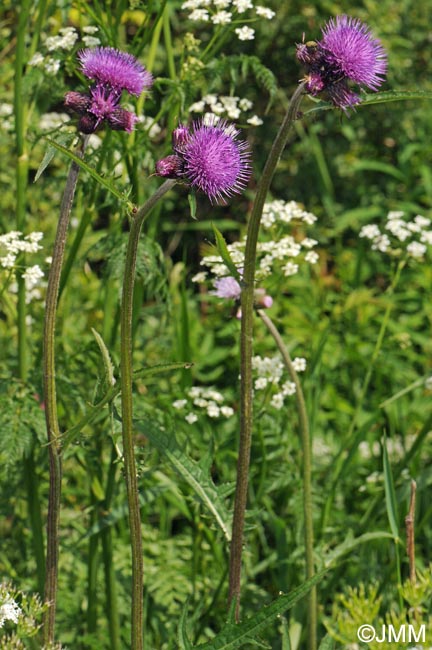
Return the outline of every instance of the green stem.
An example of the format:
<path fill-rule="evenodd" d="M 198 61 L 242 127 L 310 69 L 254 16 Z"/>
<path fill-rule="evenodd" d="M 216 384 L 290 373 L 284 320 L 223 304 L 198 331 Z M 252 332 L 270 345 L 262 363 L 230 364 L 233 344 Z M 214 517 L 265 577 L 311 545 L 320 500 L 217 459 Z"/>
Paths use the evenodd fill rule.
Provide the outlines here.
<path fill-rule="evenodd" d="M 321 524 L 321 530 L 324 531 L 329 518 L 333 500 L 339 480 L 340 475 L 343 469 L 345 460 L 344 450 L 353 438 L 353 434 L 357 426 L 362 407 L 364 402 L 375 365 L 381 350 L 384 339 L 393 307 L 392 301 L 389 301 L 381 323 L 379 332 L 366 375 L 364 379 L 360 393 L 348 431 L 343 442 L 341 451 L 338 460 L 333 468 L 333 479 L 323 512 Z M 387 294 L 391 296 L 394 292 L 399 281 L 402 270 L 406 264 L 406 260 L 401 260 L 398 265 L 392 282 L 387 290 Z"/>
<path fill-rule="evenodd" d="M 43 340 L 43 375 L 45 410 L 49 455 L 50 477 L 47 525 L 47 544 L 45 590 L 45 600 L 51 604 L 44 615 L 43 626 L 43 631 L 45 646 L 54 643 L 58 569 L 59 543 L 59 527 L 62 465 L 59 422 L 57 408 L 55 374 L 55 328 L 59 286 L 70 214 L 80 169 L 74 161 L 70 168 L 62 200 L 47 288 Z M 89 137 L 85 137 L 82 142 L 78 154 L 82 158 Z"/>
<path fill-rule="evenodd" d="M 125 265 L 122 297 L 121 320 L 121 392 L 123 449 L 131 542 L 132 564 L 132 575 L 131 650 L 142 650 L 143 646 L 143 564 L 139 497 L 133 439 L 132 370 L 132 332 L 133 298 L 135 281 L 137 253 L 141 228 L 145 219 L 158 200 L 163 196 L 175 185 L 176 181 L 168 179 L 141 208 L 132 216 Z"/>
<path fill-rule="evenodd" d="M 313 510 L 312 493 L 312 456 L 309 424 L 304 396 L 300 381 L 289 354 L 280 334 L 271 319 L 263 310 L 259 310 L 258 314 L 272 336 L 281 354 L 285 366 L 296 388 L 296 398 L 299 421 L 300 434 L 303 453 L 302 475 L 303 483 L 304 528 L 305 546 L 306 578 L 312 578 L 315 573 L 314 558 Z M 308 597 L 308 650 L 314 650 L 317 646 L 317 596 L 316 585 L 310 591 Z"/>
<path fill-rule="evenodd" d="M 241 362 L 241 381 L 240 436 L 237 469 L 237 476 L 233 520 L 233 533 L 230 550 L 229 601 L 236 600 L 236 617 L 239 618 L 242 553 L 244 524 L 247 501 L 249 466 L 253 418 L 252 375 L 253 333 L 254 287 L 256 250 L 259 230 L 264 204 L 279 160 L 287 141 L 290 130 L 296 118 L 304 91 L 304 82 L 296 88 L 283 121 L 272 147 L 259 183 L 248 225 L 246 242 L 241 303 L 242 314 L 241 323 Z"/>
<path fill-rule="evenodd" d="M 170 78 L 174 80 L 177 79 L 174 54 L 172 43 L 171 31 L 170 22 L 170 16 L 169 12 L 170 8 L 168 4 L 167 4 L 164 10 L 163 17 L 163 28 L 164 40 L 165 52 L 167 57 L 168 69 Z"/>

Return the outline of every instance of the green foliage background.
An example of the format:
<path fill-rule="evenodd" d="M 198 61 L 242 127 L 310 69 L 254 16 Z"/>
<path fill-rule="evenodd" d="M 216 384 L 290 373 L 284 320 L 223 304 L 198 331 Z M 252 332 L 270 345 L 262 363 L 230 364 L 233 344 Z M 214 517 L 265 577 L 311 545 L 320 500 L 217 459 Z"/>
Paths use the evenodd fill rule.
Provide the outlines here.
<path fill-rule="evenodd" d="M 267 2 L 277 13 L 275 20 L 256 23 L 256 40 L 241 43 L 228 30 L 218 49 L 205 54 L 212 27 L 189 22 L 180 2 L 95 2 L 46 1 L 43 24 L 36 22 L 43 3 L 30 9 L 27 51 L 63 26 L 99 25 L 101 42 L 134 52 L 144 64 L 153 56 L 154 90 L 136 109 L 156 119 L 162 130 L 154 139 L 142 125 L 131 136 L 119 132 L 101 133 L 101 147 L 90 149 L 86 161 L 134 203 L 141 204 L 161 182 L 152 175 L 155 161 L 170 152 L 170 132 L 179 120 L 189 120 L 188 106 L 206 93 L 233 94 L 251 99 L 264 125 L 254 128 L 240 122 L 253 150 L 254 176 L 245 194 L 226 206 L 210 206 L 205 197 L 198 197 L 197 221 L 190 218 L 186 188 L 178 187 L 152 212 L 140 250 L 135 315 L 135 369 L 171 362 L 192 362 L 194 367 L 136 378 L 136 418 L 155 426 L 154 440 L 137 430 L 145 563 L 146 642 L 151 649 L 177 648 L 176 631 L 183 606 L 188 602 L 190 640 L 208 642 L 226 621 L 228 544 L 223 531 L 191 483 L 160 443 L 160 427 L 169 432 L 172 447 L 183 455 L 223 513 L 230 513 L 235 472 L 238 417 L 216 423 L 207 418 L 189 426 L 170 405 L 192 385 L 215 386 L 237 410 L 239 324 L 229 308 L 199 290 L 190 280 L 200 270 L 199 261 L 213 241 L 212 220 L 230 242 L 242 235 L 256 182 L 291 95 L 302 73 L 295 59 L 295 42 L 318 38 L 320 26 L 330 17 L 345 12 L 369 23 L 390 54 L 386 90 L 432 91 L 430 1 L 340 2 Z M 432 126 L 430 101 L 412 100 L 361 107 L 348 118 L 307 98 L 272 186 L 273 198 L 298 201 L 319 218 L 309 234 L 319 240 L 319 267 L 290 278 L 273 277 L 268 287 L 275 303 L 271 313 L 294 356 L 306 356 L 309 365 L 303 380 L 314 443 L 314 509 L 317 565 L 348 538 L 389 529 L 381 446 L 384 431 L 397 451 L 390 459 L 398 508 L 399 540 L 380 538 L 354 547 L 324 580 L 319 589 L 320 612 L 334 630 L 338 615 L 331 609 L 348 586 L 375 582 L 385 609 L 402 610 L 397 584 L 408 575 L 403 540 L 411 477 L 417 479 L 417 562 L 426 572 L 432 539 L 429 494 L 432 477 L 430 454 L 431 392 L 423 382 L 431 373 L 431 262 L 407 264 L 395 293 L 386 292 L 396 267 L 392 260 L 372 252 L 358 236 L 362 224 L 383 222 L 390 209 L 430 216 L 432 197 Z M 130 561 L 116 400 L 76 435 L 65 456 L 58 627 L 60 641 L 72 648 L 110 648 L 104 565 L 109 530 L 122 647 L 127 647 Z M 125 205 L 83 172 L 76 197 L 57 327 L 58 396 L 62 429 L 66 431 L 82 419 L 107 391 L 105 367 L 92 328 L 100 333 L 110 353 L 116 376 L 119 353 L 119 302 L 127 227 Z M 26 592 L 41 590 L 48 473 L 41 382 L 43 300 L 28 305 L 27 373 L 19 372 L 16 300 L 7 287 L 12 278 L 2 273 L 0 295 L 0 574 Z M 245 555 L 243 610 L 245 617 L 304 581 L 301 455 L 294 402 L 280 413 L 257 397 Z M 61 73 L 48 79 L 32 66 L 25 69 L 23 92 L 27 170 L 25 232 L 44 232 L 40 264 L 50 253 L 69 161 L 57 151 L 37 182 L 33 182 L 49 144 L 38 123 L 43 114 L 62 110 L 63 93 L 83 85 L 76 71 L 75 52 L 62 53 Z M 17 149 L 13 120 L 5 114 L 0 134 L 0 233 L 15 229 Z M 5 0 L 0 11 L 0 69 L 3 105 L 13 103 L 19 4 Z M 289 629 L 304 636 L 306 616 L 304 600 L 262 634 L 262 647 L 286 650 Z M 388 327 L 366 396 L 359 400 L 387 305 L 393 306 Z M 263 356 L 275 354 L 273 341 L 257 321 L 255 350 Z M 185 67 L 187 32 L 202 41 Z M 167 16 L 159 41 L 154 38 L 161 15 Z M 358 420 L 350 438 L 346 436 L 358 408 Z M 405 389 L 406 393 L 384 406 L 384 402 Z M 365 456 L 363 442 L 376 451 Z M 396 544 L 401 558 L 399 576 Z"/>

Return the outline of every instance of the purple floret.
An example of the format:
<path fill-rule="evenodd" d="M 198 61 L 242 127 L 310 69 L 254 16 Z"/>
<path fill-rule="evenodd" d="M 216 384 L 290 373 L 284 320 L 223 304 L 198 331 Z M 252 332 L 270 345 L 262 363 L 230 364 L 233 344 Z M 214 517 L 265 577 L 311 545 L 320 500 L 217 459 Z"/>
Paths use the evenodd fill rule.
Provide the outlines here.
<path fill-rule="evenodd" d="M 133 95 L 139 96 L 144 89 L 148 88 L 152 85 L 153 81 L 152 75 L 141 65 L 133 55 L 118 50 L 110 47 L 99 47 L 85 49 L 78 53 L 78 57 L 81 63 L 81 68 L 84 75 L 93 80 L 98 84 L 107 85 L 119 92 L 125 90 Z"/>
<path fill-rule="evenodd" d="M 250 177 L 251 170 L 250 159 L 250 153 L 247 143 L 237 139 L 239 133 L 235 127 L 223 121 L 213 124 L 205 124 L 201 121 L 194 124 L 189 140 L 183 145 L 184 175 L 193 187 L 207 194 L 211 201 L 224 198 L 243 191 Z"/>

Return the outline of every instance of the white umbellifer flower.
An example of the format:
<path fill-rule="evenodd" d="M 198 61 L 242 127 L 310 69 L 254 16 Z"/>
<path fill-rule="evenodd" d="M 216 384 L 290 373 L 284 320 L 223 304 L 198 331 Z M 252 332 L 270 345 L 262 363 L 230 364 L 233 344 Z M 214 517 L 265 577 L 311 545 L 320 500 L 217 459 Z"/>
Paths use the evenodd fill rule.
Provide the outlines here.
<path fill-rule="evenodd" d="M 374 239 L 372 246 L 372 250 L 378 250 L 381 252 L 386 252 L 390 247 L 391 243 L 387 235 L 380 235 L 380 236 Z"/>
<path fill-rule="evenodd" d="M 41 116 L 39 123 L 39 128 L 44 131 L 52 130 L 58 128 L 65 123 L 70 121 L 70 116 L 65 113 L 60 113 L 52 112 L 50 113 L 46 113 Z"/>
<path fill-rule="evenodd" d="M 178 409 L 182 409 L 187 404 L 187 400 L 185 399 L 177 399 L 179 400 L 175 400 L 172 404 L 173 407 L 178 410 Z"/>
<path fill-rule="evenodd" d="M 192 412 L 185 416 L 185 420 L 190 424 L 191 424 L 195 423 L 198 419 L 197 415 L 196 414 Z"/>
<path fill-rule="evenodd" d="M 242 98 L 239 102 L 239 106 L 242 111 L 246 111 L 251 109 L 253 106 L 253 102 L 246 98 Z"/>
<path fill-rule="evenodd" d="M 428 390 L 432 390 L 432 376 L 429 376 L 425 381 L 425 388 Z"/>
<path fill-rule="evenodd" d="M 227 109 L 227 114 L 230 119 L 236 120 L 240 117 L 241 111 L 239 108 L 230 108 L 232 109 Z"/>
<path fill-rule="evenodd" d="M 205 281 L 207 277 L 207 273 L 205 272 L 199 272 L 192 277 L 192 282 L 201 283 L 205 282 Z"/>
<path fill-rule="evenodd" d="M 255 380 L 254 386 L 255 390 L 262 390 L 266 388 L 268 384 L 268 379 L 265 377 L 259 377 L 259 378 Z"/>
<path fill-rule="evenodd" d="M 189 111 L 192 112 L 203 112 L 205 108 L 205 102 L 201 100 L 194 103 L 189 107 Z"/>
<path fill-rule="evenodd" d="M 209 417 L 216 418 L 220 416 L 220 408 L 216 403 L 212 402 L 210 402 L 207 407 L 207 414 Z"/>
<path fill-rule="evenodd" d="M 286 381 L 282 386 L 282 394 L 285 396 L 290 396 L 296 393 L 296 387 L 295 383 L 291 381 Z"/>
<path fill-rule="evenodd" d="M 22 610 L 12 598 L 8 594 L 4 602 L 0 606 L 0 628 L 3 627 L 5 622 L 9 620 L 16 624 L 18 623 L 19 616 L 22 614 Z"/>
<path fill-rule="evenodd" d="M 40 279 L 45 276 L 43 272 L 38 265 L 33 265 L 35 266 L 28 267 L 22 275 L 22 277 L 25 281 L 25 286 L 28 291 L 32 290 L 39 283 Z"/>
<path fill-rule="evenodd" d="M 311 238 L 304 238 L 301 242 L 302 247 L 310 249 L 311 248 L 312 248 L 318 244 L 318 241 Z"/>
<path fill-rule="evenodd" d="M 256 9 L 256 14 L 259 16 L 270 20 L 271 19 L 275 16 L 275 12 L 268 8 L 261 6 L 256 6 L 255 11 Z"/>
<path fill-rule="evenodd" d="M 315 264 L 318 262 L 319 258 L 318 253 L 317 253 L 314 251 L 310 251 L 305 255 L 304 260 L 307 262 L 311 264 Z"/>
<path fill-rule="evenodd" d="M 207 10 L 203 9 L 196 9 L 189 15 L 189 19 L 193 21 L 197 21 L 201 20 L 204 21 L 208 21 L 209 19 L 209 14 Z"/>
<path fill-rule="evenodd" d="M 235 6 L 238 12 L 238 13 L 242 13 L 249 9 L 253 9 L 253 4 L 251 0 L 233 0 L 233 6 Z"/>
<path fill-rule="evenodd" d="M 38 67 L 42 64 L 44 60 L 44 56 L 39 52 L 36 52 L 29 61 L 27 65 L 34 67 Z"/>
<path fill-rule="evenodd" d="M 0 258 L 0 265 L 4 268 L 9 268 L 9 269 L 14 267 L 16 260 L 16 255 L 12 254 L 13 253 L 9 253 L 4 256 Z"/>
<path fill-rule="evenodd" d="M 422 228 L 427 228 L 431 223 L 431 219 L 425 217 L 421 215 L 416 215 L 414 219 L 414 222 Z"/>
<path fill-rule="evenodd" d="M 297 273 L 299 268 L 299 265 L 292 262 L 288 262 L 282 269 L 284 273 L 284 275 L 288 277 Z"/>
<path fill-rule="evenodd" d="M 231 4 L 231 0 L 213 0 L 213 2 L 214 6 L 218 9 L 224 9 L 230 5 Z"/>
<path fill-rule="evenodd" d="M 50 76 L 55 76 L 57 73 L 60 67 L 60 61 L 56 59 L 51 58 L 47 58 L 44 64 L 44 66 L 45 72 Z"/>
<path fill-rule="evenodd" d="M 220 102 L 213 104 L 211 107 L 212 112 L 216 115 L 220 115 L 224 113 L 225 112 L 225 108 Z"/>
<path fill-rule="evenodd" d="M 99 38 L 91 35 L 83 36 L 82 40 L 86 46 L 87 47 L 94 47 L 99 46 L 101 42 Z"/>
<path fill-rule="evenodd" d="M 302 372 L 306 370 L 306 359 L 297 357 L 293 360 L 292 364 L 296 372 Z"/>
<path fill-rule="evenodd" d="M 246 26 L 242 26 L 244 27 L 234 29 L 240 41 L 241 40 L 242 41 L 254 40 L 254 38 L 255 30 Z"/>
<path fill-rule="evenodd" d="M 45 45 L 48 51 L 69 50 L 73 48 L 78 37 L 76 30 L 72 27 L 68 27 L 60 29 L 60 35 L 52 37 L 48 37 L 45 42 Z"/>
<path fill-rule="evenodd" d="M 88 34 L 92 35 L 98 32 L 99 30 L 100 29 L 96 26 L 85 26 L 82 31 L 86 34 Z"/>
<path fill-rule="evenodd" d="M 415 258 L 419 258 L 423 257 L 427 250 L 427 246 L 417 241 L 413 241 L 407 245 L 407 251 L 410 256 Z"/>
<path fill-rule="evenodd" d="M 228 418 L 233 416 L 234 414 L 234 409 L 231 407 L 227 406 L 223 406 L 220 408 L 220 412 L 224 417 Z"/>
<path fill-rule="evenodd" d="M 263 124 L 263 120 L 256 115 L 253 116 L 247 120 L 247 123 L 253 126 L 259 126 Z"/>
<path fill-rule="evenodd" d="M 202 100 L 207 104 L 210 106 L 211 106 L 217 103 L 218 102 L 218 98 L 217 95 L 213 94 L 208 94 L 204 96 L 203 96 Z"/>
<path fill-rule="evenodd" d="M 272 396 L 270 403 L 273 407 L 279 410 L 283 407 L 284 401 L 284 395 L 281 393 L 277 393 Z"/>
<path fill-rule="evenodd" d="M 229 24 L 232 20 L 232 14 L 227 11 L 223 10 L 218 12 L 211 17 L 211 21 L 215 24 L 226 25 L 224 24 Z"/>
<path fill-rule="evenodd" d="M 359 237 L 370 239 L 374 239 L 375 237 L 379 237 L 381 233 L 377 225 L 375 224 L 369 224 L 362 227 L 359 234 Z"/>

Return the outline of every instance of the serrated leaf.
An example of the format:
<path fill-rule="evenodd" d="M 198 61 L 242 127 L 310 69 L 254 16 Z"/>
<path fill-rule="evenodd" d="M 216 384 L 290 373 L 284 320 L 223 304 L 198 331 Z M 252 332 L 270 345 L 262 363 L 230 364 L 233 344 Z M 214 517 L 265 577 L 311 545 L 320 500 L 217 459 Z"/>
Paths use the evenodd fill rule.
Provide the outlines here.
<path fill-rule="evenodd" d="M 215 236 L 216 242 L 216 247 L 225 264 L 233 277 L 238 280 L 241 280 L 241 276 L 234 263 L 231 256 L 224 238 L 222 234 L 214 224 L 212 224 L 213 230 Z"/>
<path fill-rule="evenodd" d="M 126 205 L 128 211 L 132 212 L 133 204 L 128 199 L 125 194 L 117 190 L 111 181 L 103 177 L 94 169 L 86 163 L 78 156 L 65 147 L 50 138 L 47 138 L 48 143 L 56 149 L 61 152 L 85 171 L 101 185 L 120 200 L 124 204 Z"/>
<path fill-rule="evenodd" d="M 209 642 L 194 647 L 201 650 L 234 650 L 241 647 L 245 643 L 252 643 L 252 639 L 262 632 L 268 625 L 286 611 L 293 607 L 296 603 L 307 595 L 313 586 L 319 583 L 327 571 L 325 569 L 308 580 L 299 587 L 289 594 L 280 596 L 269 605 L 264 607 L 255 614 L 239 624 L 235 625 L 229 624 Z"/>
<path fill-rule="evenodd" d="M 198 463 L 187 456 L 178 445 L 174 432 L 162 430 L 154 422 L 139 420 L 134 420 L 134 427 L 149 439 L 152 444 L 164 455 L 168 458 L 174 468 L 193 490 L 201 501 L 214 517 L 217 524 L 221 529 L 227 541 L 231 541 L 231 531 L 230 516 L 220 495 L 217 487 Z"/>

